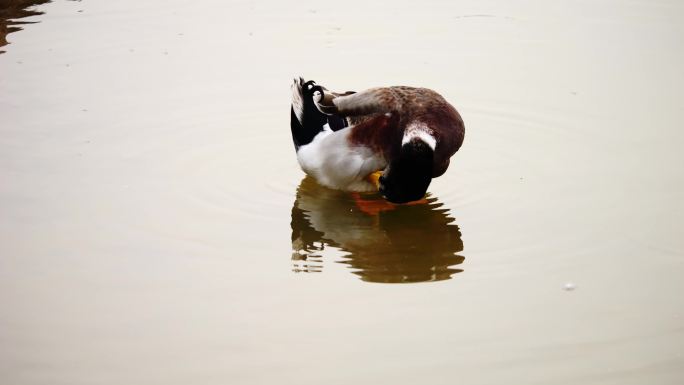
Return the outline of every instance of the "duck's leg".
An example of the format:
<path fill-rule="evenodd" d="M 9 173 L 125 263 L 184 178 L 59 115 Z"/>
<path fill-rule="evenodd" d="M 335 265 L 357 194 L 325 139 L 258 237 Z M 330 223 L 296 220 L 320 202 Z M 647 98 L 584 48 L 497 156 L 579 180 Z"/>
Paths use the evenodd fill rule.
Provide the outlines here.
<path fill-rule="evenodd" d="M 393 92 L 390 88 L 373 88 L 360 92 L 356 93 L 336 94 L 323 89 L 318 89 L 314 90 L 313 99 L 318 110 L 325 114 L 333 114 L 343 116 L 358 116 L 395 111 L 399 110 L 399 103 Z"/>

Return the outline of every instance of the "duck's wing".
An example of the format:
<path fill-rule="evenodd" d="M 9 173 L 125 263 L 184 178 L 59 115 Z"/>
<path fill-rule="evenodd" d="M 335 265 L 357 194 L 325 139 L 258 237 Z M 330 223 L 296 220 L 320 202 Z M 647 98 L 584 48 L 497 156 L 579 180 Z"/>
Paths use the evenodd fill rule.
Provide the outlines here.
<path fill-rule="evenodd" d="M 325 114 L 346 117 L 371 115 L 379 113 L 384 113 L 396 111 L 400 108 L 400 102 L 391 87 L 381 87 L 366 90 L 361 92 L 355 93 L 336 94 L 325 90 L 314 90 L 313 99 L 318 110 Z"/>

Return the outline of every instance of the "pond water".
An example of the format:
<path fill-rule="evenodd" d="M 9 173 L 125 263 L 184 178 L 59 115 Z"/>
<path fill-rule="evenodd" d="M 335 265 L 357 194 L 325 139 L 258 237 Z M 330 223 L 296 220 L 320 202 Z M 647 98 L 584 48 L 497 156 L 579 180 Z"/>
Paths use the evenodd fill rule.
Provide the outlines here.
<path fill-rule="evenodd" d="M 681 114 L 684 110 L 684 3 L 673 1 L 520 1 L 328 2 L 120 1 L 56 1 L 30 8 L 43 13 L 23 19 L 22 30 L 10 33 L 0 56 L 0 381 L 9 384 L 502 384 L 680 384 L 684 379 L 684 237 L 684 162 Z M 300 172 L 292 146 L 289 125 L 289 85 L 296 74 L 337 90 L 355 90 L 384 85 L 413 85 L 436 89 L 459 110 L 466 124 L 465 142 L 445 175 L 433 181 L 426 201 L 395 207 L 372 195 L 350 194 L 323 188 Z"/>

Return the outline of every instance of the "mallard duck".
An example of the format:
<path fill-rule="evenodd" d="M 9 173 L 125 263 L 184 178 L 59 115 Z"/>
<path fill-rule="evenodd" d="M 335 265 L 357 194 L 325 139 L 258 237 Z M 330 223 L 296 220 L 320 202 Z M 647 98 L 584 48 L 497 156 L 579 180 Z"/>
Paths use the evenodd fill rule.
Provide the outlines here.
<path fill-rule="evenodd" d="M 461 117 L 454 107 L 436 92 L 429 89 L 401 86 L 373 88 L 360 92 L 349 91 L 342 93 L 332 92 L 313 81 L 305 81 L 302 77 L 294 79 L 292 86 L 291 130 L 298 161 L 304 172 L 312 176 L 321 184 L 330 188 L 360 192 L 378 191 L 391 203 L 405 203 L 423 198 L 432 179 L 442 175 L 448 168 L 451 156 L 461 147 L 464 137 L 464 125 Z"/>

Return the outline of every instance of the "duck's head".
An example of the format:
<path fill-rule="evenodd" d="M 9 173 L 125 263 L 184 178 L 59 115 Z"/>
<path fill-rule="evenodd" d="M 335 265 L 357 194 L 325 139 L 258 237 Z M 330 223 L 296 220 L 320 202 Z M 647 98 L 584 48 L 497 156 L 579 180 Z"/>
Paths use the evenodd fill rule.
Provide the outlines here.
<path fill-rule="evenodd" d="M 421 199 L 423 198 L 432 179 L 433 166 L 434 160 L 434 143 L 419 137 L 414 137 L 409 140 L 404 140 L 397 156 L 394 157 L 379 179 L 379 192 L 389 201 L 395 203 L 404 203 Z"/>

